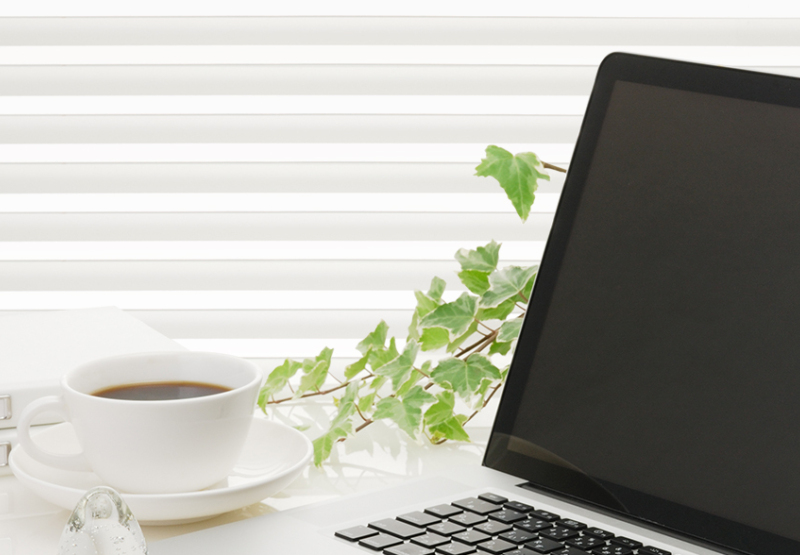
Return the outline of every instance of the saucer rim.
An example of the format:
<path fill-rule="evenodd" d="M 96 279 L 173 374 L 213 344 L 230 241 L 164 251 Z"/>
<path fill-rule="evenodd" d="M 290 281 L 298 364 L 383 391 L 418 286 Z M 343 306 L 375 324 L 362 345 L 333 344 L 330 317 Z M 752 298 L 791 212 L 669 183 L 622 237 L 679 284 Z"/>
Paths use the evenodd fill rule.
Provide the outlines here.
<path fill-rule="evenodd" d="M 276 473 L 263 475 L 258 479 L 246 483 L 230 486 L 186 492 L 170 493 L 135 493 L 119 492 L 126 500 L 137 501 L 182 501 L 211 499 L 221 496 L 227 496 L 242 491 L 246 491 L 264 484 L 265 477 L 271 482 L 280 480 L 300 470 L 309 463 L 313 454 L 313 444 L 306 436 L 299 431 L 285 424 L 254 415 L 252 425 L 282 428 L 285 432 L 293 434 L 305 444 L 305 452 L 296 462 L 287 468 Z M 49 488 L 55 487 L 81 495 L 85 492 L 81 489 L 42 479 L 20 468 L 16 460 L 17 451 L 25 451 L 19 443 L 11 451 L 8 458 L 8 464 L 14 476 L 19 480 L 18 473 L 23 475 L 26 479 Z M 69 422 L 63 422 L 50 427 L 47 431 L 59 428 L 66 428 Z M 85 472 L 79 474 L 92 474 L 96 476 L 93 472 Z"/>

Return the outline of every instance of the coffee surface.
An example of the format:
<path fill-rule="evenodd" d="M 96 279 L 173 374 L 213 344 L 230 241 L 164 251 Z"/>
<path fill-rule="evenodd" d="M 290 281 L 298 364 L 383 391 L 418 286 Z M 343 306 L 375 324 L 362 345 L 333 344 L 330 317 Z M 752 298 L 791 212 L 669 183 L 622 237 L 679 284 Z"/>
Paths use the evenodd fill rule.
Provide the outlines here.
<path fill-rule="evenodd" d="M 159 382 L 155 383 L 132 384 L 112 387 L 94 392 L 94 396 L 113 399 L 151 401 L 185 399 L 206 396 L 230 391 L 230 388 L 212 384 L 193 382 Z"/>

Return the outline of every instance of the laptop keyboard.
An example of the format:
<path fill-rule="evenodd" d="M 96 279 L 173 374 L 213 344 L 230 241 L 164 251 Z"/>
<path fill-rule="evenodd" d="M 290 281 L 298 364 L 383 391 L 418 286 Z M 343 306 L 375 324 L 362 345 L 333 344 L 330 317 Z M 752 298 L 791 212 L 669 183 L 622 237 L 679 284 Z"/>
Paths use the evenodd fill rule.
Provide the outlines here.
<path fill-rule="evenodd" d="M 644 545 L 640 542 L 567 518 L 562 519 L 560 515 L 490 493 L 427 508 L 423 511 L 415 511 L 338 531 L 334 535 L 352 543 L 389 555 L 495 555 L 672 555 L 667 550 Z"/>

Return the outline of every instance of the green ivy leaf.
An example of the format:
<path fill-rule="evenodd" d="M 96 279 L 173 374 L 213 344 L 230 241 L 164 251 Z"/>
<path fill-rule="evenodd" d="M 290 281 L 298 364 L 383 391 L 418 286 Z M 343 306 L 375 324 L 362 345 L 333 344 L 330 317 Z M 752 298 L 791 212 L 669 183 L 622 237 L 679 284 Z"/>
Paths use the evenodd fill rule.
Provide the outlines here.
<path fill-rule="evenodd" d="M 381 320 L 374 331 L 368 334 L 366 338 L 357 345 L 357 349 L 365 356 L 370 349 L 380 350 L 384 349 L 388 330 L 388 325 L 385 321 Z"/>
<path fill-rule="evenodd" d="M 375 376 L 370 382 L 370 388 L 377 392 L 388 380 L 385 376 Z"/>
<path fill-rule="evenodd" d="M 446 283 L 443 279 L 438 277 L 434 277 L 431 282 L 431 284 L 427 296 L 435 300 L 440 302 L 446 287 Z"/>
<path fill-rule="evenodd" d="M 368 349 L 364 356 L 355 362 L 349 365 L 345 369 L 344 376 L 347 380 L 351 379 L 355 376 L 360 372 L 365 369 L 372 349 Z"/>
<path fill-rule="evenodd" d="M 302 367 L 301 363 L 293 360 L 287 359 L 282 364 L 271 371 L 259 393 L 258 402 L 258 406 L 265 410 L 270 397 L 284 389 L 290 380 L 297 372 Z"/>
<path fill-rule="evenodd" d="M 415 291 L 414 293 L 417 300 L 417 305 L 413 314 L 411 323 L 408 329 L 409 332 L 408 339 L 420 340 L 420 334 L 419 323 L 422 318 L 434 310 L 439 306 L 440 302 L 433 298 L 431 296 L 420 291 Z"/>
<path fill-rule="evenodd" d="M 476 271 L 488 274 L 496 270 L 499 259 L 499 252 L 501 245 L 493 240 L 488 245 L 478 247 L 474 250 L 465 249 L 463 248 L 458 250 L 455 255 L 456 260 L 460 263 L 462 270 L 469 271 Z"/>
<path fill-rule="evenodd" d="M 396 396 L 401 398 L 409 392 L 423 377 L 419 372 L 412 371 L 409 378 L 396 392 Z"/>
<path fill-rule="evenodd" d="M 459 415 L 434 426 L 430 426 L 428 429 L 432 436 L 435 440 L 444 439 L 459 441 L 470 441 L 470 437 L 463 427 L 463 418 L 458 418 Z"/>
<path fill-rule="evenodd" d="M 487 357 L 479 353 L 474 353 L 465 360 L 452 358 L 441 361 L 431 374 L 433 381 L 444 388 L 453 390 L 463 399 L 468 400 L 472 397 L 481 385 L 483 379 L 500 379 L 500 372 Z"/>
<path fill-rule="evenodd" d="M 489 289 L 489 273 L 473 270 L 464 270 L 458 273 L 458 276 L 463 284 L 473 293 L 481 295 Z"/>
<path fill-rule="evenodd" d="M 497 341 L 502 342 L 510 342 L 518 338 L 522 324 L 522 319 L 517 319 L 507 321 L 502 324 L 498 332 Z"/>
<path fill-rule="evenodd" d="M 486 396 L 490 387 L 494 382 L 490 379 L 484 379 L 476 392 L 478 399 L 475 405 L 480 406 L 484 403 Z"/>
<path fill-rule="evenodd" d="M 357 403 L 358 408 L 362 414 L 366 414 L 370 412 L 374 404 L 376 395 L 374 391 L 360 398 Z"/>
<path fill-rule="evenodd" d="M 539 179 L 549 180 L 549 175 L 545 173 L 542 163 L 535 154 L 530 152 L 513 155 L 509 151 L 491 144 L 486 149 L 486 156 L 476 168 L 476 176 L 494 177 L 505 191 L 522 221 L 526 220 L 534 201 Z"/>
<path fill-rule="evenodd" d="M 513 299 L 525 289 L 529 281 L 535 275 L 538 268 L 537 266 L 525 267 L 509 266 L 490 275 L 489 280 L 491 287 L 481 298 L 480 302 L 483 307 L 496 307 L 503 302 L 509 299 Z"/>
<path fill-rule="evenodd" d="M 314 464 L 318 466 L 329 457 L 334 444 L 341 438 L 347 437 L 352 432 L 352 425 L 351 418 L 356 411 L 355 400 L 358 390 L 358 383 L 354 382 L 347 387 L 343 396 L 338 402 L 338 410 L 331 423 L 329 430 L 312 442 L 314 453 Z"/>
<path fill-rule="evenodd" d="M 436 395 L 437 402 L 427 409 L 424 415 L 424 422 L 433 440 L 436 441 L 443 439 L 462 441 L 469 441 L 469 436 L 462 426 L 461 422 L 454 413 L 455 398 L 452 392 L 444 391 Z"/>
<path fill-rule="evenodd" d="M 442 423 L 454 416 L 455 396 L 451 391 L 441 391 L 436 396 L 437 402 L 430 406 L 426 411 L 424 417 L 424 421 L 427 426 L 433 426 Z"/>
<path fill-rule="evenodd" d="M 522 294 L 526 299 L 530 300 L 535 280 L 537 274 L 535 273 L 530 279 L 523 290 Z"/>
<path fill-rule="evenodd" d="M 303 370 L 304 374 L 301 378 L 300 384 L 295 393 L 295 397 L 298 397 L 304 393 L 310 391 L 317 391 L 323 385 L 328 374 L 333 350 L 326 347 L 321 352 L 315 359 L 305 359 L 303 362 Z"/>
<path fill-rule="evenodd" d="M 488 354 L 490 356 L 494 354 L 506 355 L 511 348 L 513 342 L 504 342 L 494 341 L 491 345 Z"/>
<path fill-rule="evenodd" d="M 391 379 L 393 388 L 396 390 L 407 380 L 411 372 L 419 350 L 419 344 L 412 340 L 407 343 L 402 354 L 389 362 L 373 370 L 378 375 L 387 377 Z"/>
<path fill-rule="evenodd" d="M 373 370 L 386 364 L 399 356 L 399 352 L 396 347 L 396 341 L 394 337 L 391 337 L 388 348 L 374 349 L 369 353 L 369 363 Z"/>
<path fill-rule="evenodd" d="M 427 351 L 434 350 L 447 345 L 450 340 L 450 335 L 448 330 L 438 327 L 431 327 L 423 330 L 420 339 L 420 344 L 423 351 Z"/>
<path fill-rule="evenodd" d="M 416 435 L 422 420 L 422 413 L 421 406 L 432 401 L 436 398 L 424 390 L 421 386 L 417 385 L 412 388 L 401 400 L 395 397 L 388 397 L 380 400 L 377 405 L 372 419 L 389 419 L 393 421 L 412 438 L 416 438 Z"/>
<path fill-rule="evenodd" d="M 464 292 L 457 300 L 450 303 L 443 304 L 427 315 L 420 321 L 420 325 L 424 328 L 435 327 L 447 328 L 451 333 L 451 337 L 456 337 L 464 333 L 469 327 L 473 321 L 477 312 L 478 304 L 478 299 Z"/>
<path fill-rule="evenodd" d="M 514 298 L 510 298 L 498 305 L 498 306 L 490 308 L 480 308 L 477 314 L 477 318 L 482 321 L 493 320 L 505 320 L 513 311 L 516 305 L 517 300 Z"/>
<path fill-rule="evenodd" d="M 448 344 L 446 351 L 449 353 L 455 352 L 460 346 L 463 343 L 477 331 L 478 325 L 477 321 L 473 320 L 473 321 L 465 333 L 458 337 Z"/>

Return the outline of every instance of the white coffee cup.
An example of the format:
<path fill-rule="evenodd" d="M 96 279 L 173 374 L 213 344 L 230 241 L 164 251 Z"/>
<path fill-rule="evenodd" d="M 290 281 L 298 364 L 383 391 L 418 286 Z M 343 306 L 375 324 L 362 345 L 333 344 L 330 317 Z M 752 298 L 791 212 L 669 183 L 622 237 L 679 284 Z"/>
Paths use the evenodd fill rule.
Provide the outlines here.
<path fill-rule="evenodd" d="M 62 395 L 40 398 L 26 407 L 18 422 L 18 438 L 21 446 L 30 457 L 46 465 L 73 471 L 93 471 L 108 485 L 124 493 L 174 493 L 201 490 L 222 481 L 234 466 L 241 452 L 253 418 L 256 399 L 264 375 L 253 362 L 224 354 L 195 352 L 160 352 L 114 356 L 93 361 L 79 366 L 66 373 L 61 381 Z M 218 386 L 229 390 L 205 396 L 166 400 L 122 400 L 92 395 L 107 389 L 133 385 L 170 382 L 194 382 Z M 30 434 L 31 421 L 43 412 L 59 414 L 72 425 L 82 450 L 80 454 L 69 455 L 46 452 L 38 447 Z"/>

